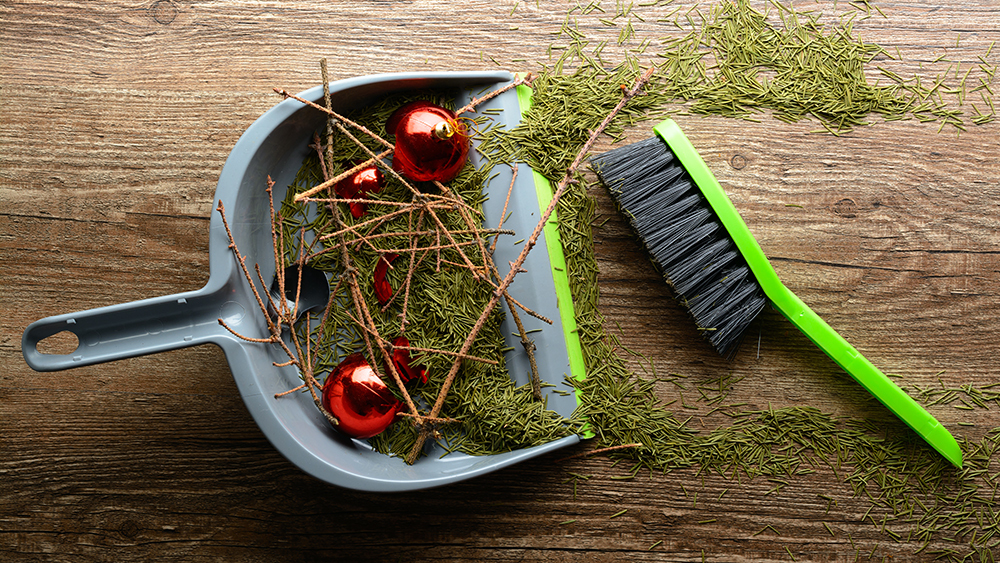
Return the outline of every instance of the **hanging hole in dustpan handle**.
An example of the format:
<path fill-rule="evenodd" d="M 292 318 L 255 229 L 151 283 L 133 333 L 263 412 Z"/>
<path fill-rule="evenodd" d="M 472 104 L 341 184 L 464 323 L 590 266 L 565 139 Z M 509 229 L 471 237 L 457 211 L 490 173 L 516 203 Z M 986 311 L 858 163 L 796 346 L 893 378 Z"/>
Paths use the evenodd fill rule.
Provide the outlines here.
<path fill-rule="evenodd" d="M 200 292 L 190 292 L 55 316 L 39 320 L 28 326 L 22 337 L 22 353 L 29 366 L 38 371 L 55 371 L 160 352 L 211 342 L 218 342 L 224 331 L 218 322 L 218 318 L 225 318 L 237 325 L 245 315 L 243 307 L 235 302 L 227 303 L 216 296 Z M 45 353 L 38 348 L 41 341 L 64 332 L 71 332 L 78 341 L 76 349 L 68 353 Z"/>

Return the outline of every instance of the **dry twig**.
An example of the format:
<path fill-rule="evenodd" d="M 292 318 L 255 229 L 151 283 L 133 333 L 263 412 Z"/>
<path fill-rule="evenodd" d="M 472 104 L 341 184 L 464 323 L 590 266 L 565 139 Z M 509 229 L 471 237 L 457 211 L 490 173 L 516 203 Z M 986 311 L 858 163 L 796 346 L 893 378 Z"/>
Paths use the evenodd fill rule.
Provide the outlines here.
<path fill-rule="evenodd" d="M 469 336 L 462 346 L 459 353 L 467 353 L 476 337 L 505 291 L 521 268 L 528 254 L 537 242 L 545 226 L 580 166 L 601 134 L 615 117 L 633 97 L 639 93 L 652 76 L 656 68 L 651 66 L 635 82 L 630 89 L 623 91 L 623 97 L 608 115 L 590 135 L 568 168 L 564 176 L 557 186 L 549 205 L 542 214 L 534 230 L 516 260 L 476 322 Z M 456 360 L 450 370 L 431 410 L 429 416 L 436 417 L 440 414 L 446 396 L 462 364 Z M 428 436 L 427 429 L 421 428 L 420 434 L 406 461 L 412 464 L 418 457 Z"/>

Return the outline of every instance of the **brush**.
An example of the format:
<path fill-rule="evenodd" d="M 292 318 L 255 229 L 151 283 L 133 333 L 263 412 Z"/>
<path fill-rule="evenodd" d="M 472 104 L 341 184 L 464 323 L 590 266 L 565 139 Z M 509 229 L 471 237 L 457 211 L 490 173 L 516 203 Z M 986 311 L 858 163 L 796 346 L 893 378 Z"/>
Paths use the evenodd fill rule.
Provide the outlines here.
<path fill-rule="evenodd" d="M 724 190 L 676 123 L 668 119 L 655 126 L 652 138 L 606 152 L 590 159 L 591 166 L 616 200 L 661 271 L 712 346 L 725 357 L 734 353 L 748 327 L 770 303 L 826 354 L 953 465 L 962 467 L 962 454 L 959 445 L 947 429 L 836 332 L 790 290 L 785 287 Z"/>

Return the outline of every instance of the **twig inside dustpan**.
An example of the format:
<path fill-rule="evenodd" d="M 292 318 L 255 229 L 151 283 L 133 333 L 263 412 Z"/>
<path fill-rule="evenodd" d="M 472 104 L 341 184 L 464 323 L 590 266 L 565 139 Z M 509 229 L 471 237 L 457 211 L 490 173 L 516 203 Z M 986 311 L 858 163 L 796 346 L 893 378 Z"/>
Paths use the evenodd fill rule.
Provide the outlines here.
<path fill-rule="evenodd" d="M 409 411 L 400 414 L 413 423 L 417 441 L 406 461 L 415 462 L 427 437 L 436 435 L 439 425 L 460 422 L 453 417 L 442 415 L 443 404 L 463 362 L 481 360 L 470 353 L 472 343 L 501 298 L 506 301 L 528 356 L 532 360 L 533 344 L 519 318 L 519 310 L 546 322 L 550 321 L 513 298 L 508 291 L 510 283 L 523 264 L 524 256 L 538 238 L 536 234 L 508 275 L 502 280 L 492 259 L 488 237 L 500 233 L 500 229 L 487 230 L 480 227 L 481 215 L 448 186 L 438 182 L 438 194 L 424 193 L 416 189 L 381 160 L 393 145 L 373 134 L 369 136 L 385 150 L 369 148 L 350 131 L 361 131 L 366 137 L 370 131 L 331 110 L 276 89 L 279 94 L 294 98 L 326 113 L 333 119 L 332 129 L 351 141 L 413 196 L 410 202 L 381 201 L 373 198 L 354 200 L 336 195 L 330 188 L 336 184 L 333 180 L 345 174 L 336 174 L 328 157 L 330 149 L 329 137 L 324 147 L 317 137 L 312 146 L 321 152 L 322 181 L 298 194 L 291 194 L 299 204 L 315 203 L 329 210 L 332 217 L 328 231 L 321 236 L 327 246 L 321 250 L 313 248 L 314 239 L 305 253 L 311 258 L 329 258 L 346 253 L 349 248 L 358 244 L 369 246 L 377 252 L 383 252 L 370 244 L 379 237 L 372 231 L 386 221 L 377 217 L 367 225 L 345 222 L 337 212 L 337 204 L 363 201 L 370 205 L 395 205 L 394 217 L 409 221 L 407 231 L 410 243 L 395 247 L 398 252 L 410 256 L 401 298 L 404 313 L 397 330 L 405 332 L 408 321 L 406 313 L 413 269 L 437 254 L 439 269 L 443 250 L 453 251 L 459 259 L 451 264 L 467 271 L 481 283 L 488 283 L 491 298 L 462 346 L 452 351 L 403 346 L 408 350 L 422 351 L 452 356 L 451 367 L 429 411 L 421 411 L 420 402 L 410 395 L 388 358 L 394 345 L 379 332 L 373 316 L 383 311 L 370 310 L 365 302 L 364 288 L 359 283 L 357 270 L 341 257 L 341 262 L 347 266 L 337 282 L 339 287 L 348 288 L 346 301 L 352 303 L 353 314 L 348 316 L 370 358 L 381 356 Z M 523 77 L 498 90 L 475 99 L 462 110 L 471 109 L 477 104 L 512 88 L 530 83 L 531 77 Z M 465 228 L 466 237 L 459 241 L 453 223 L 447 225 L 443 214 L 452 212 Z M 429 245 L 417 241 L 429 231 L 435 233 L 437 242 Z M 536 364 L 531 360 L 535 395 L 540 397 Z"/>

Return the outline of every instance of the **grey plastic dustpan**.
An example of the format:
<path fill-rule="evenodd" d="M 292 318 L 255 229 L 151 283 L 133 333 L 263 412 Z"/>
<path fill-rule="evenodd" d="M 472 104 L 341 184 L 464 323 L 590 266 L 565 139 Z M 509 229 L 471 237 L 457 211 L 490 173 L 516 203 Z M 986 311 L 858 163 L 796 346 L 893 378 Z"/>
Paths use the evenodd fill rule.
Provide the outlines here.
<path fill-rule="evenodd" d="M 346 439 L 327 425 L 314 405 L 303 396 L 273 398 L 299 384 L 296 369 L 272 366 L 286 359 L 275 346 L 240 341 L 218 324 L 220 317 L 243 335 L 267 337 L 266 324 L 230 250 L 219 213 L 212 211 L 210 233 L 210 279 L 201 290 L 50 317 L 31 323 L 22 336 L 24 360 L 36 371 L 54 371 L 208 343 L 222 347 L 242 397 L 253 418 L 272 444 L 296 466 L 324 481 L 348 488 L 373 491 L 403 491 L 437 486 L 474 477 L 579 441 L 575 435 L 539 446 L 496 455 L 476 457 L 441 451 L 431 443 L 429 454 L 413 465 L 375 452 L 363 441 Z M 269 174 L 276 182 L 275 198 L 279 201 L 301 165 L 313 132 L 325 123 L 325 115 L 290 98 L 276 105 L 251 125 L 236 144 L 221 172 L 212 209 L 223 201 L 236 242 L 250 263 L 258 263 L 266 280 L 274 275 L 266 179 Z M 553 272 L 545 240 L 540 240 L 510 290 L 517 299 L 555 322 L 552 326 L 525 315 L 523 321 L 537 344 L 536 353 L 543 381 L 550 384 L 547 407 L 568 418 L 576 406 L 575 395 L 555 392 L 570 390 L 563 378 L 570 373 L 568 345 L 572 349 L 571 314 L 564 327 L 555 296 Z M 334 107 L 342 112 L 358 108 L 394 92 L 430 88 L 455 93 L 456 106 L 513 80 L 507 72 L 459 72 L 455 73 L 409 73 L 363 76 L 330 84 Z M 503 225 L 519 233 L 507 242 L 527 237 L 539 219 L 539 201 L 533 176 L 520 171 L 509 206 L 516 211 Z M 485 206 L 486 226 L 496 227 L 512 176 L 509 167 L 500 166 L 488 187 L 490 198 Z M 481 109 L 501 109 L 493 118 L 508 129 L 520 122 L 519 96 L 512 90 L 486 103 Z M 75 333 L 81 344 L 69 355 L 40 354 L 36 346 L 41 340 L 63 331 Z M 503 331 L 515 351 L 507 354 L 508 369 L 519 384 L 526 383 L 530 369 L 509 321 Z M 494 256 L 503 276 L 521 248 L 502 240 Z M 321 101 L 322 86 L 300 93 L 304 99 Z M 473 165 L 483 164 L 472 150 Z"/>

